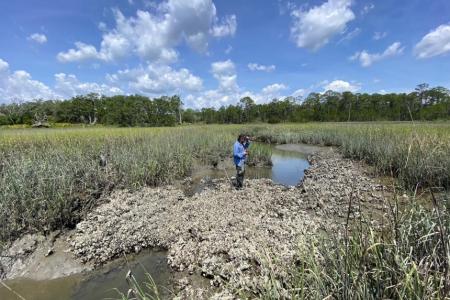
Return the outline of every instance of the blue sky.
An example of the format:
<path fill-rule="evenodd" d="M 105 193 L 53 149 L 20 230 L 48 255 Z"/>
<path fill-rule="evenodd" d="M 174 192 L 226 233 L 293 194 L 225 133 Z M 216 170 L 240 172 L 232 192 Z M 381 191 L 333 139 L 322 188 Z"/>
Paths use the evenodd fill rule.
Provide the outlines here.
<path fill-rule="evenodd" d="M 411 0 L 407 1 L 377 0 L 312 0 L 308 1 L 262 0 L 170 0 L 160 1 L 138 0 L 54 1 L 18 0 L 0 2 L 0 103 L 45 98 L 65 99 L 75 95 L 96 92 L 108 95 L 137 93 L 152 97 L 179 94 L 187 107 L 219 106 L 236 103 L 243 96 L 250 96 L 260 103 L 291 95 L 305 97 L 308 93 L 328 90 L 378 93 L 411 91 L 419 83 L 426 82 L 433 86 L 450 87 L 450 0 Z"/>

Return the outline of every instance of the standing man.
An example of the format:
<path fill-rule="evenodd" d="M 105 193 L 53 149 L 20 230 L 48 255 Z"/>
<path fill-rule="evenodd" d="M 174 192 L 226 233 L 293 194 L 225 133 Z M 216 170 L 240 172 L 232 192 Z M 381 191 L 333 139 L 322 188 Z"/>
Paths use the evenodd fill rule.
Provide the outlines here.
<path fill-rule="evenodd" d="M 244 148 L 244 144 L 246 140 L 246 136 L 242 134 L 241 133 L 238 137 L 238 138 L 233 147 L 233 155 L 234 161 L 236 168 L 237 173 L 236 177 L 237 181 L 236 188 L 239 189 L 243 188 L 244 177 L 245 171 L 245 162 L 247 154 L 247 150 Z"/>

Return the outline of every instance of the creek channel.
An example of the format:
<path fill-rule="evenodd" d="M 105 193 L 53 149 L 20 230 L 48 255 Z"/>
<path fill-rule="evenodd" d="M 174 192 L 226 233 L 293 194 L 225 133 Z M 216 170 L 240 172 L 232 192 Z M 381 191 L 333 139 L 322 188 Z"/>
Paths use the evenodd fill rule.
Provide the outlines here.
<path fill-rule="evenodd" d="M 245 175 L 245 179 L 253 179 L 268 178 L 272 179 L 274 183 L 280 184 L 286 186 L 296 186 L 303 178 L 304 172 L 309 166 L 307 159 L 308 155 L 320 150 L 324 147 L 313 146 L 304 144 L 289 144 L 277 145 L 263 144 L 259 143 L 259 147 L 266 147 L 270 148 L 272 155 L 271 154 L 272 167 L 246 167 Z M 192 195 L 201 191 L 209 186 L 212 180 L 220 178 L 230 180 L 235 177 L 236 171 L 233 162 L 229 161 L 217 168 L 207 167 L 198 168 L 191 174 L 191 184 L 182 186 L 187 195 Z M 250 156 L 252 150 L 250 145 Z"/>
<path fill-rule="evenodd" d="M 161 299 L 171 298 L 173 289 L 174 277 L 167 263 L 166 251 L 159 251 L 147 250 L 135 255 L 130 255 L 126 258 L 118 259 L 97 270 L 50 280 L 33 280 L 25 278 L 19 278 L 4 281 L 7 285 L 26 299 L 41 300 L 53 299 L 66 300 L 81 299 L 85 300 L 110 299 L 121 299 L 119 292 L 126 294 L 129 288 L 125 278 L 130 269 L 137 282 L 149 282 L 146 273 L 150 274 L 155 283 L 159 288 Z M 307 156 L 317 151 L 319 147 L 300 144 L 287 144 L 278 146 L 268 145 L 263 145 L 271 148 L 272 154 L 271 158 L 272 162 L 272 167 L 249 167 L 246 171 L 246 179 L 269 178 L 276 183 L 288 186 L 297 185 L 303 178 L 304 172 L 309 166 Z M 191 194 L 198 192 L 205 188 L 212 179 L 225 178 L 229 179 L 236 174 L 231 163 L 223 168 L 200 168 L 194 171 L 191 177 L 192 182 L 185 192 Z M 0 300 L 11 300 L 22 299 L 4 287 L 0 284 Z"/>

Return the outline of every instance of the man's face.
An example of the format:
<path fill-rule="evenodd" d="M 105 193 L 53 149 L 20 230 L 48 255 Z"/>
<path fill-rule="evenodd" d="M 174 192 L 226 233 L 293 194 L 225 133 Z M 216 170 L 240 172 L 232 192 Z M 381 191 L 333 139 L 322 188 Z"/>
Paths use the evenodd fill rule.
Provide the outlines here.
<path fill-rule="evenodd" d="M 245 137 L 240 137 L 239 141 L 241 144 L 245 142 Z"/>

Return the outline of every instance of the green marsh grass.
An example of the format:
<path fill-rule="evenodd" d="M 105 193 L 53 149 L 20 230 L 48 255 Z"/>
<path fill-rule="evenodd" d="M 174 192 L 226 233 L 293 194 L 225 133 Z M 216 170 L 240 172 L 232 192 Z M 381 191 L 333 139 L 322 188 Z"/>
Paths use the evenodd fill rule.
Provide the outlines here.
<path fill-rule="evenodd" d="M 170 128 L 109 128 L 105 127 L 40 129 L 0 129 L 0 241 L 15 239 L 25 232 L 53 230 L 57 228 L 74 226 L 90 209 L 98 204 L 99 199 L 113 189 L 137 189 L 143 186 L 154 186 L 168 184 L 189 175 L 195 163 L 213 165 L 224 159 L 231 159 L 231 149 L 238 133 L 243 131 L 250 133 L 260 141 L 275 143 L 304 143 L 336 146 L 345 156 L 366 161 L 382 174 L 396 176 L 401 184 L 410 189 L 420 186 L 436 186 L 448 188 L 450 168 L 450 123 L 310 123 L 304 124 L 270 125 L 231 125 L 185 126 Z M 266 148 L 255 145 L 250 150 L 250 164 L 269 161 L 270 153 Z"/>
<path fill-rule="evenodd" d="M 126 277 L 127 285 L 128 283 L 129 288 L 126 294 L 123 293 L 117 290 L 118 295 L 119 295 L 121 300 L 158 300 L 162 299 L 161 297 L 161 293 L 157 285 L 150 274 L 146 272 L 146 280 L 143 282 L 139 282 L 131 272 L 130 270 Z"/>
<path fill-rule="evenodd" d="M 381 228 L 363 220 L 347 232 L 330 232 L 322 236 L 309 236 L 307 240 L 300 244 L 298 253 L 299 261 L 290 271 L 290 276 L 284 279 L 284 291 L 289 290 L 289 299 L 429 299 L 450 299 L 450 290 L 449 265 L 450 261 L 449 244 L 450 215 L 448 212 L 449 194 L 442 199 L 446 206 L 430 208 L 426 208 L 414 201 L 400 212 L 395 206 L 387 217 L 385 225 Z M 281 299 L 273 296 L 282 294 L 280 285 L 272 284 L 255 297 L 265 299 Z"/>
<path fill-rule="evenodd" d="M 400 183 L 404 188 L 413 190 L 417 187 L 424 187 L 428 186 L 449 188 L 450 184 L 450 123 L 397 123 L 393 122 L 377 123 L 320 123 L 296 124 L 269 126 L 253 126 L 250 131 L 259 141 L 273 143 L 302 143 L 337 147 L 339 151 L 345 156 L 353 159 L 362 160 L 375 167 L 380 175 L 393 176 L 398 178 Z"/>
<path fill-rule="evenodd" d="M 160 128 L 78 128 L 56 129 L 20 129 L 0 131 L 0 232 L 0 241 L 14 239 L 24 232 L 40 230 L 49 231 L 57 228 L 74 226 L 91 208 L 98 204 L 98 198 L 114 189 L 137 189 L 144 186 L 158 186 L 172 183 L 189 175 L 194 164 L 213 165 L 222 160 L 231 158 L 232 146 L 241 127 L 235 126 L 196 126 L 194 127 Z M 270 162 L 270 152 L 256 148 L 251 161 Z"/>

